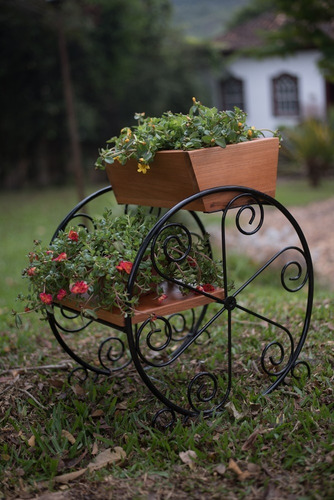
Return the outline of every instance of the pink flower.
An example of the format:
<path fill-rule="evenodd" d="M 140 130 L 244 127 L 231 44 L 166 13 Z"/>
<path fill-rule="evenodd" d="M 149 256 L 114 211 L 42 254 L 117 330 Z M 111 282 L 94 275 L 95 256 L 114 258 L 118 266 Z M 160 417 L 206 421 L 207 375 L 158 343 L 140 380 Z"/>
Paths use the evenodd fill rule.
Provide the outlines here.
<path fill-rule="evenodd" d="M 79 240 L 79 236 L 77 232 L 73 230 L 70 230 L 68 236 L 69 239 L 76 242 Z"/>
<path fill-rule="evenodd" d="M 87 283 L 83 281 L 78 281 L 70 288 L 71 293 L 76 294 L 81 294 L 86 293 L 89 287 Z"/>
<path fill-rule="evenodd" d="M 158 300 L 159 304 L 160 304 L 166 299 L 167 299 L 168 296 L 165 294 L 163 294 L 159 296 L 157 300 Z"/>
<path fill-rule="evenodd" d="M 29 276 L 33 276 L 35 275 L 36 267 L 32 267 L 27 270 L 27 275 Z"/>
<path fill-rule="evenodd" d="M 57 261 L 59 262 L 63 261 L 67 259 L 67 254 L 64 252 L 63 252 L 59 254 L 58 257 L 52 259 L 53 261 Z"/>
<path fill-rule="evenodd" d="M 62 300 L 67 294 L 66 290 L 62 289 L 60 289 L 57 295 L 57 299 L 60 300 Z"/>
<path fill-rule="evenodd" d="M 215 287 L 213 285 L 209 284 L 203 284 L 201 287 L 200 285 L 196 287 L 196 290 L 198 290 L 198 292 L 203 292 L 203 291 L 207 293 L 213 292 L 215 289 Z M 200 293 L 197 293 L 195 292 L 196 295 L 200 295 Z"/>
<path fill-rule="evenodd" d="M 129 275 L 132 269 L 133 265 L 131 262 L 127 261 L 120 261 L 119 265 L 115 267 L 117 268 L 116 269 L 120 271 L 125 271 Z"/>
<path fill-rule="evenodd" d="M 51 294 L 48 294 L 43 292 L 39 294 L 39 296 L 41 300 L 44 304 L 49 305 L 51 304 L 53 299 Z"/>

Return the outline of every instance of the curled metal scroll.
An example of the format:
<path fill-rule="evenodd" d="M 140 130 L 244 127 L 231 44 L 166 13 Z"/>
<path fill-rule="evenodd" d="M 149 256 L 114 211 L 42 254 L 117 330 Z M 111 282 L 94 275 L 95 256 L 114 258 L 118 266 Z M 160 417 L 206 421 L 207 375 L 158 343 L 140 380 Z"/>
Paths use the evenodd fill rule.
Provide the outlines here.
<path fill-rule="evenodd" d="M 214 374 L 207 372 L 201 372 L 194 377 L 189 383 L 187 393 L 188 401 L 192 409 L 197 413 L 203 412 L 204 414 L 209 412 L 210 414 L 213 410 L 212 409 L 208 410 L 208 409 L 203 410 L 200 405 L 209 403 L 213 401 L 217 394 L 218 386 L 218 382 L 217 378 Z"/>
<path fill-rule="evenodd" d="M 292 358 L 293 354 L 293 339 L 291 333 L 285 330 L 288 334 L 290 341 L 290 353 L 289 358 L 284 365 L 283 364 L 286 356 L 286 352 L 281 342 L 275 340 L 269 343 L 263 350 L 261 357 L 261 364 L 262 368 L 267 375 L 272 376 L 278 376 L 284 373 L 286 367 L 290 362 Z M 274 355 L 270 355 L 269 351 L 274 349 L 278 347 L 279 353 L 279 359 L 275 358 Z M 275 370 L 271 370 L 266 367 L 266 356 L 268 356 L 270 363 L 275 369 Z M 284 366 L 279 370 L 276 369 L 276 367 Z"/>
<path fill-rule="evenodd" d="M 306 271 L 305 274 L 304 279 L 301 280 L 303 273 L 303 269 L 301 264 L 297 261 L 291 261 L 287 263 L 286 263 L 283 268 L 281 272 L 281 282 L 284 289 L 290 292 L 296 292 L 302 289 L 308 280 L 308 274 Z M 300 281 L 300 283 L 297 287 L 293 288 L 288 286 L 286 282 L 286 278 L 287 270 L 293 266 L 296 268 L 297 273 L 292 276 L 288 277 L 289 281 L 293 281 L 295 282 Z"/>
<path fill-rule="evenodd" d="M 98 358 L 102 367 L 111 372 L 120 371 L 131 363 L 131 358 L 127 355 L 125 343 L 119 337 L 111 336 L 104 340 L 100 345 L 98 351 Z M 123 360 L 124 356 L 125 357 L 129 358 L 125 361 Z M 108 367 L 106 363 L 108 363 Z"/>
<path fill-rule="evenodd" d="M 171 276 L 168 270 L 168 265 L 174 264 L 176 267 L 184 262 L 185 262 L 191 251 L 192 245 L 192 237 L 191 233 L 187 227 L 180 223 L 170 223 L 164 225 L 155 235 L 152 240 L 151 247 L 151 259 L 153 267 L 158 274 L 165 280 L 186 288 L 190 290 L 195 290 L 192 286 L 182 281 Z M 161 254 L 161 248 L 163 253 L 166 270 L 162 268 L 157 256 Z M 176 231 L 175 233 L 171 233 L 172 229 Z"/>
<path fill-rule="evenodd" d="M 291 369 L 291 374 L 295 379 L 300 380 L 301 377 L 296 375 L 295 373 L 295 369 L 300 366 L 304 366 L 302 367 L 306 368 L 307 374 L 307 378 L 310 378 L 311 374 L 311 370 L 309 364 L 304 360 L 297 360 L 293 365 Z"/>
<path fill-rule="evenodd" d="M 86 213 L 81 212 L 79 213 L 75 213 L 72 217 L 67 223 L 75 219 L 76 218 L 81 218 L 85 220 L 90 222 L 94 228 L 95 229 L 96 227 L 93 217 Z M 87 224 L 86 224 L 82 222 L 80 224 L 80 222 L 76 225 L 88 231 L 88 229 Z"/>
<path fill-rule="evenodd" d="M 152 261 L 155 266 L 156 271 L 159 272 L 156 260 L 156 254 L 154 251 L 157 245 L 158 239 L 162 237 L 163 241 L 160 245 L 162 247 L 165 258 L 168 263 L 179 263 L 185 260 L 189 254 L 192 244 L 192 238 L 191 233 L 187 227 L 180 223 L 170 223 L 163 226 L 153 239 L 151 253 Z M 175 230 L 181 230 L 181 233 L 170 233 L 172 228 Z M 165 236 L 162 234 L 167 233 Z M 175 248 L 175 244 L 178 246 Z"/>
<path fill-rule="evenodd" d="M 54 321 L 56 326 L 62 331 L 66 333 L 78 333 L 84 330 L 89 326 L 91 325 L 93 321 L 92 319 L 86 320 L 86 322 L 81 326 L 79 326 L 75 328 L 68 328 L 61 324 L 59 320 L 54 317 Z M 60 307 L 60 311 L 62 316 L 67 320 L 73 320 L 77 319 L 81 317 L 82 319 L 82 316 L 80 312 L 72 311 L 68 311 L 61 306 Z"/>
<path fill-rule="evenodd" d="M 143 322 L 136 332 L 136 352 L 144 363 L 156 368 L 169 365 L 174 359 L 169 358 L 165 361 L 158 362 L 148 358 L 149 357 L 143 353 L 144 346 L 141 346 L 141 336 L 146 335 L 144 343 L 151 353 L 158 353 L 164 351 L 169 347 L 172 340 L 173 332 L 172 327 L 168 319 L 162 316 L 156 316 L 154 321 L 150 318 Z M 147 327 L 149 331 L 145 334 L 144 332 Z M 159 326 L 160 322 L 162 323 L 161 327 Z M 158 339 L 156 341 L 154 337 Z"/>
<path fill-rule="evenodd" d="M 249 226 L 252 226 L 256 218 L 256 210 L 253 205 L 246 205 L 240 208 L 237 213 L 236 218 L 236 225 L 239 231 L 240 232 L 245 235 L 252 235 L 256 233 L 260 230 L 263 225 L 264 219 L 264 211 L 263 206 L 257 199 L 257 205 L 260 210 L 260 219 L 255 227 L 251 230 L 247 230 L 242 227 L 240 219 L 244 212 L 250 211 L 250 217 L 248 222 Z"/>
<path fill-rule="evenodd" d="M 173 426 L 176 422 L 176 415 L 174 410 L 170 408 L 163 408 L 158 411 L 154 416 L 152 420 L 152 426 L 161 430 L 165 431 Z"/>
<path fill-rule="evenodd" d="M 90 373 L 91 373 L 89 370 L 82 366 L 78 366 L 72 370 L 71 371 L 68 376 L 68 381 L 69 385 L 73 385 L 76 382 L 80 384 L 81 385 L 88 381 L 90 377 Z M 95 373 L 93 379 L 94 384 L 97 381 L 99 374 Z"/>

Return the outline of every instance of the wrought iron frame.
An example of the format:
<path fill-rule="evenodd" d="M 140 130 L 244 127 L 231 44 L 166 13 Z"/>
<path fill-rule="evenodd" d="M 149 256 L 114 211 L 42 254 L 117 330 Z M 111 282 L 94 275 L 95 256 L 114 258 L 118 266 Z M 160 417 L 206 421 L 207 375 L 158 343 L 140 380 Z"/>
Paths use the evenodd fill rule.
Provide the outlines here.
<path fill-rule="evenodd" d="M 222 410 L 228 399 L 232 387 L 233 367 L 233 358 L 232 354 L 233 336 L 232 317 L 235 311 L 241 311 L 278 329 L 286 335 L 288 348 L 278 340 L 272 340 L 263 350 L 261 356 L 261 366 L 264 373 L 275 380 L 262 392 L 267 395 L 282 384 L 288 375 L 296 376 L 295 371 L 297 365 L 305 367 L 309 377 L 310 369 L 306 361 L 298 359 L 306 339 L 310 324 L 312 309 L 314 286 L 312 260 L 305 236 L 297 222 L 288 210 L 274 198 L 255 190 L 240 186 L 222 186 L 200 192 L 180 202 L 162 215 L 159 211 L 156 223 L 144 240 L 138 252 L 128 279 L 127 290 L 129 301 L 128 307 L 130 312 L 130 301 L 134 293 L 136 276 L 145 253 L 150 249 L 152 262 L 155 269 L 165 280 L 210 298 L 220 309 L 204 323 L 208 305 L 202 306 L 199 312 L 192 310 L 190 327 L 185 328 L 186 322 L 185 316 L 178 312 L 167 317 L 157 315 L 157 319 L 163 326 L 165 341 L 157 347 L 152 340 L 155 331 L 161 332 L 163 328 L 153 329 L 150 317 L 139 326 L 132 323 L 131 316 L 127 314 L 124 327 L 97 319 L 88 318 L 82 326 L 72 330 L 62 326 L 55 314 L 49 313 L 48 319 L 54 335 L 63 348 L 79 365 L 69 376 L 78 375 L 78 370 L 83 371 L 83 381 L 91 371 L 96 377 L 100 375 L 109 376 L 114 372 L 125 368 L 132 360 L 139 375 L 148 388 L 166 407 L 157 412 L 153 420 L 155 424 L 163 420 L 168 416 L 169 420 L 163 424 L 166 428 L 174 422 L 177 414 L 182 414 L 185 418 L 199 414 L 210 415 Z M 159 238 L 163 239 L 166 227 L 175 228 L 175 235 L 171 236 L 169 231 L 163 242 L 163 250 L 167 259 L 181 261 L 186 259 L 192 244 L 192 234 L 183 223 L 173 222 L 172 218 L 189 204 L 201 197 L 227 192 L 231 193 L 231 200 L 221 212 L 222 257 L 224 281 L 225 298 L 218 298 L 203 290 L 199 291 L 191 286 L 164 274 L 155 260 L 155 246 Z M 235 290 L 228 292 L 229 279 L 228 258 L 226 242 L 226 218 L 233 208 L 235 215 L 235 225 L 239 233 L 248 236 L 255 235 L 263 226 L 265 218 L 264 206 L 271 206 L 278 210 L 292 227 L 298 237 L 300 246 L 292 245 L 285 246 L 264 263 L 249 279 Z M 223 313 L 227 315 L 227 386 L 225 392 L 217 403 L 218 383 L 217 375 L 208 371 L 197 373 L 187 382 L 186 395 L 181 401 L 174 402 L 171 396 L 159 388 L 155 378 L 151 374 L 151 370 L 172 367 L 176 360 L 181 360 L 184 353 L 207 332 L 209 328 Z M 249 285 L 280 257 L 289 251 L 296 252 L 302 261 L 295 259 L 286 263 L 281 270 L 280 284 L 287 292 L 294 293 L 302 289 L 307 283 L 308 287 L 304 320 L 299 338 L 296 340 L 287 327 L 241 304 L 239 298 Z M 127 343 L 118 336 L 113 335 L 103 340 L 98 347 L 98 358 L 101 366 L 96 366 L 83 360 L 65 341 L 62 332 L 76 332 L 86 329 L 92 322 L 96 321 L 126 335 Z M 81 216 L 92 220 L 87 214 L 81 212 L 82 208 L 96 198 L 109 192 L 113 189 L 109 186 L 94 193 L 83 200 L 65 217 L 56 230 L 52 239 L 74 219 Z M 171 239 L 178 240 L 180 230 L 189 243 L 177 259 L 168 253 L 168 246 Z M 172 342 L 177 343 L 171 354 L 165 357 L 163 361 L 151 361 L 143 354 L 141 344 L 158 354 L 166 350 Z M 195 212 L 189 211 L 203 236 L 206 232 L 203 223 Z M 60 307 L 61 315 L 68 320 L 80 314 Z M 244 228 L 240 218 L 249 213 L 248 228 Z M 172 325 L 175 318 L 181 321 L 182 329 Z M 297 272 L 287 280 L 287 271 L 293 269 Z M 269 353 L 275 349 L 279 351 L 279 359 Z M 118 344 L 118 354 L 113 354 L 112 346 Z M 123 360 L 127 347 L 129 351 L 127 361 Z M 268 358 L 272 367 L 268 369 L 267 362 Z M 210 244 L 207 253 L 212 256 Z M 290 283 L 298 283 L 293 288 Z"/>

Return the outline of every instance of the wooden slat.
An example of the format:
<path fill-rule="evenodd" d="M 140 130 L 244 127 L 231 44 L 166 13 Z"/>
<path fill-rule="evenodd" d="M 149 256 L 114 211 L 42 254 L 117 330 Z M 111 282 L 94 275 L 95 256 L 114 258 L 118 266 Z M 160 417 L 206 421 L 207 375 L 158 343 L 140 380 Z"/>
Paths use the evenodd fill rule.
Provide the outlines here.
<path fill-rule="evenodd" d="M 141 297 L 133 317 L 132 318 L 132 324 L 136 324 L 144 321 L 152 315 L 159 315 L 164 316 L 183 311 L 208 304 L 214 300 L 203 295 L 191 293 L 183 296 L 178 287 L 168 284 L 164 284 L 164 292 L 168 297 L 164 300 L 160 304 L 155 293 Z M 97 317 L 102 320 L 121 327 L 125 326 L 125 321 L 124 317 L 118 309 L 114 308 L 110 311 L 103 309 L 99 309 L 95 310 Z M 80 312 L 82 309 L 74 299 L 66 298 L 56 304 L 74 311 Z M 224 299 L 225 295 L 223 289 L 217 288 L 210 294 L 216 298 Z M 87 305 L 86 309 L 93 309 L 93 305 Z"/>
<path fill-rule="evenodd" d="M 199 150 L 189 151 L 190 158 L 196 177 L 200 191 L 219 185 L 224 186 L 232 185 L 243 186 L 254 189 L 274 197 L 276 188 L 277 170 L 279 143 L 279 138 L 263 138 L 265 139 L 249 141 L 238 144 L 229 145 L 225 149 L 217 148 L 209 148 L 207 154 L 205 149 Z M 238 193 L 226 192 L 228 193 L 220 193 L 203 198 L 204 211 L 211 212 L 225 207 L 230 200 Z M 240 206 L 246 204 L 245 197 L 233 206 Z"/>

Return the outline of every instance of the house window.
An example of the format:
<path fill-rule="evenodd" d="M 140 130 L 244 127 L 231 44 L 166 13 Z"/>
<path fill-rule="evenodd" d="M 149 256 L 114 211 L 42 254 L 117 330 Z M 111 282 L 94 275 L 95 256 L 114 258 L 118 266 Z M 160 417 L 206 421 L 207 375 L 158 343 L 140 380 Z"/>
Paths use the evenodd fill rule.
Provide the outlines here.
<path fill-rule="evenodd" d="M 273 94 L 273 98 L 274 116 L 295 116 L 299 115 L 299 103 L 298 80 L 297 78 L 291 75 L 287 74 L 283 74 L 278 77 L 272 80 Z"/>
<path fill-rule="evenodd" d="M 243 82 L 242 80 L 232 77 L 229 78 L 221 82 L 221 88 L 222 106 L 224 110 L 228 110 L 232 109 L 236 106 L 244 111 L 245 108 Z"/>

